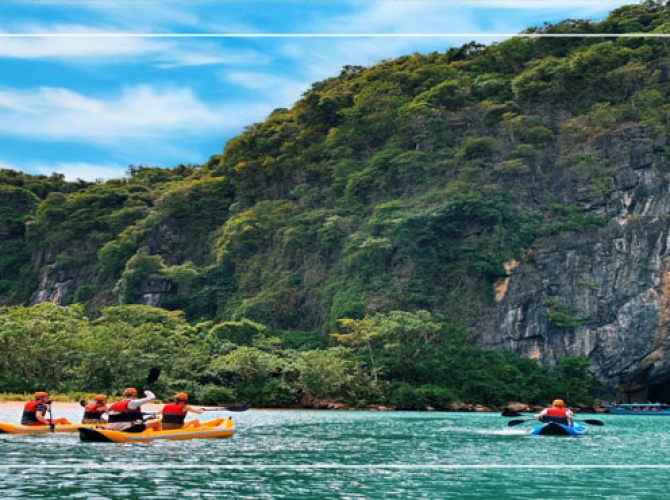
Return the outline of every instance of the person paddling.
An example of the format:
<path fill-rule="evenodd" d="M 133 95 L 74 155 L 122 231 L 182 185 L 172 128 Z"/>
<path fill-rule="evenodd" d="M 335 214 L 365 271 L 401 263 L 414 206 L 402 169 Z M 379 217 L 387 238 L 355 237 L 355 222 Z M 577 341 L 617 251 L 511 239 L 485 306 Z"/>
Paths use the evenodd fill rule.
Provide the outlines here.
<path fill-rule="evenodd" d="M 574 413 L 567 407 L 562 399 L 557 399 L 553 401 L 551 408 L 546 408 L 534 416 L 534 418 L 538 419 L 542 422 L 553 422 L 560 423 L 565 425 L 572 426 L 574 415 Z"/>
<path fill-rule="evenodd" d="M 141 406 L 143 404 L 148 403 L 157 397 L 149 390 L 144 390 L 144 398 L 137 398 L 138 392 L 136 388 L 126 388 L 123 392 L 123 399 L 110 405 L 108 411 L 108 423 L 104 429 L 122 431 L 128 430 L 132 427 L 132 432 L 141 432 L 148 428 L 155 430 L 160 430 L 161 426 L 160 421 L 153 419 L 144 421 Z"/>
<path fill-rule="evenodd" d="M 201 414 L 205 411 L 187 404 L 189 394 L 181 392 L 173 395 L 173 402 L 165 405 L 159 413 L 163 415 L 161 425 L 164 430 L 178 429 L 186 427 L 200 427 L 200 422 L 195 419 L 185 423 L 185 419 L 188 412 Z"/>
<path fill-rule="evenodd" d="M 81 423 L 86 424 L 101 424 L 103 425 L 107 423 L 107 419 L 103 416 L 109 409 L 107 396 L 100 394 L 93 397 L 93 401 L 84 406 L 84 414 Z"/>
<path fill-rule="evenodd" d="M 51 403 L 48 392 L 34 392 L 34 400 L 28 402 L 24 406 L 21 422 L 22 425 L 31 426 L 37 426 L 61 424 L 71 424 L 71 422 L 65 418 L 52 419 L 45 417 Z"/>

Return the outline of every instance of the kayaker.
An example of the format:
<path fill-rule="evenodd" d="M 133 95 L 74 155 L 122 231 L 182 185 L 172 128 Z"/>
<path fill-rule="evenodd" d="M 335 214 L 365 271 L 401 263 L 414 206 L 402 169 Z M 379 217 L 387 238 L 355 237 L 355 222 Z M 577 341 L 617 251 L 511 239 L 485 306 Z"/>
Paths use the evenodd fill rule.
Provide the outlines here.
<path fill-rule="evenodd" d="M 107 424 L 107 419 L 103 416 L 109 409 L 107 396 L 100 394 L 93 397 L 93 401 L 84 406 L 84 414 L 81 423 L 86 424 Z"/>
<path fill-rule="evenodd" d="M 148 403 L 156 398 L 153 392 L 147 389 L 144 390 L 144 398 L 137 398 L 139 392 L 134 388 L 126 388 L 123 392 L 123 399 L 110 405 L 108 411 L 108 424 L 104 427 L 110 430 L 127 430 L 132 427 L 132 432 L 140 432 L 148 428 L 155 430 L 160 430 L 161 426 L 160 421 L 155 419 L 144 420 L 141 405 Z"/>
<path fill-rule="evenodd" d="M 31 426 L 39 426 L 57 424 L 72 424 L 69 420 L 65 418 L 51 419 L 46 417 L 46 414 L 49 409 L 51 404 L 49 392 L 34 392 L 34 400 L 28 402 L 24 406 L 21 422 L 22 425 Z"/>
<path fill-rule="evenodd" d="M 572 420 L 574 417 L 574 413 L 565 405 L 564 401 L 560 399 L 557 399 L 553 401 L 551 408 L 546 408 L 533 417 L 543 422 L 552 421 L 566 425 L 572 426 Z"/>
<path fill-rule="evenodd" d="M 162 418 L 161 425 L 163 430 L 178 429 L 188 427 L 200 427 L 200 422 L 196 419 L 184 423 L 188 412 L 201 414 L 205 411 L 187 404 L 189 394 L 182 392 L 173 395 L 173 402 L 165 405 L 162 410 L 158 413 L 162 414 Z"/>

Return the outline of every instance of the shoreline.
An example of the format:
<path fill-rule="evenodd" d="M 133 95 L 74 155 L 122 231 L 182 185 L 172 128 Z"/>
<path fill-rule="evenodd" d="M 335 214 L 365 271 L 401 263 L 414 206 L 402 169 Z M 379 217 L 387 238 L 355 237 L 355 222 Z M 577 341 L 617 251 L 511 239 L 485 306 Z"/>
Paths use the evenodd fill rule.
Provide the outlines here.
<path fill-rule="evenodd" d="M 358 411 L 373 410 L 369 408 L 361 409 L 345 408 L 267 408 L 253 407 L 252 410 L 268 410 L 281 411 L 292 410 L 296 411 L 305 410 L 336 411 Z M 51 409 L 55 412 L 62 410 L 81 410 L 82 408 L 79 402 L 66 402 L 54 401 Z M 0 410 L 22 410 L 27 401 L 0 401 Z M 495 413 L 500 414 L 500 411 L 446 410 L 414 410 L 417 411 L 425 411 L 431 413 Z M 148 403 L 142 406 L 144 410 L 150 413 L 159 411 L 165 403 Z M 397 411 L 402 412 L 407 410 L 385 409 L 376 409 L 373 411 L 379 411 L 383 412 L 390 411 L 394 412 Z M 582 410 L 577 414 L 596 414 L 601 412 Z M 213 408 L 213 406 L 205 405 L 201 407 L 206 407 Z M 525 411 L 524 413 L 533 413 Z M 201 405 L 193 405 L 199 407 Z"/>

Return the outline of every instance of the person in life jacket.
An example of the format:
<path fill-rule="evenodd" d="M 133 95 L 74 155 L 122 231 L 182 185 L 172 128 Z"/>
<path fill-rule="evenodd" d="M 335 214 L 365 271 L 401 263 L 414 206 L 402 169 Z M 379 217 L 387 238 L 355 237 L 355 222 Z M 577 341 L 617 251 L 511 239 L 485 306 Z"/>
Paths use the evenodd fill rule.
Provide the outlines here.
<path fill-rule="evenodd" d="M 64 418 L 51 419 L 46 417 L 46 413 L 50 410 L 51 403 L 48 392 L 37 392 L 33 394 L 35 399 L 25 404 L 23 411 L 21 422 L 22 425 L 31 426 L 39 426 L 57 424 L 72 424 L 68 419 Z"/>
<path fill-rule="evenodd" d="M 564 401 L 560 399 L 553 400 L 552 407 L 543 410 L 533 417 L 538 419 L 542 422 L 555 422 L 571 426 L 573 422 L 574 414 L 570 409 L 566 407 Z"/>
<path fill-rule="evenodd" d="M 181 392 L 173 395 L 173 402 L 165 405 L 159 413 L 162 414 L 162 429 L 166 430 L 177 429 L 188 427 L 200 427 L 200 422 L 195 419 L 188 422 L 184 422 L 188 412 L 202 414 L 204 410 L 199 408 L 194 407 L 187 404 L 188 398 L 188 394 Z"/>
<path fill-rule="evenodd" d="M 128 430 L 132 427 L 132 432 L 140 432 L 146 429 L 160 430 L 160 421 L 155 419 L 144 420 L 144 416 L 141 406 L 157 398 L 150 390 L 144 390 L 144 398 L 137 398 L 138 392 L 136 388 L 126 388 L 123 392 L 123 399 L 110 405 L 107 412 L 108 416 L 108 423 L 104 429 L 121 431 Z"/>
<path fill-rule="evenodd" d="M 102 416 L 109 410 L 107 397 L 104 395 L 95 395 L 93 401 L 85 405 L 84 410 L 84 414 L 81 423 L 86 424 L 106 424 L 108 420 Z"/>

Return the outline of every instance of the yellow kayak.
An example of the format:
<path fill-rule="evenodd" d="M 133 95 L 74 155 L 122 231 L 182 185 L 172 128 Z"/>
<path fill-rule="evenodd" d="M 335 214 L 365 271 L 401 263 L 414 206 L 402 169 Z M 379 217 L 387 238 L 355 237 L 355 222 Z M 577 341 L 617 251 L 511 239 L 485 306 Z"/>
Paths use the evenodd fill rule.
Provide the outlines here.
<path fill-rule="evenodd" d="M 79 426 L 79 435 L 81 441 L 92 442 L 105 442 L 126 443 L 149 442 L 162 439 L 173 440 L 205 439 L 214 438 L 228 438 L 233 436 L 235 432 L 234 424 L 231 418 L 224 419 L 220 418 L 200 423 L 199 427 L 189 426 L 180 429 L 156 431 L 148 429 L 138 433 L 110 430 L 105 429 L 101 427 L 90 427 Z"/>
<path fill-rule="evenodd" d="M 52 433 L 51 426 L 47 425 L 33 426 L 27 426 L 19 424 L 0 422 L 0 433 L 28 435 L 39 434 L 48 434 Z M 60 433 L 70 433 L 77 432 L 80 428 L 85 427 L 91 428 L 96 426 L 92 424 L 70 423 L 72 424 L 55 424 L 54 427 L 53 432 Z"/>

